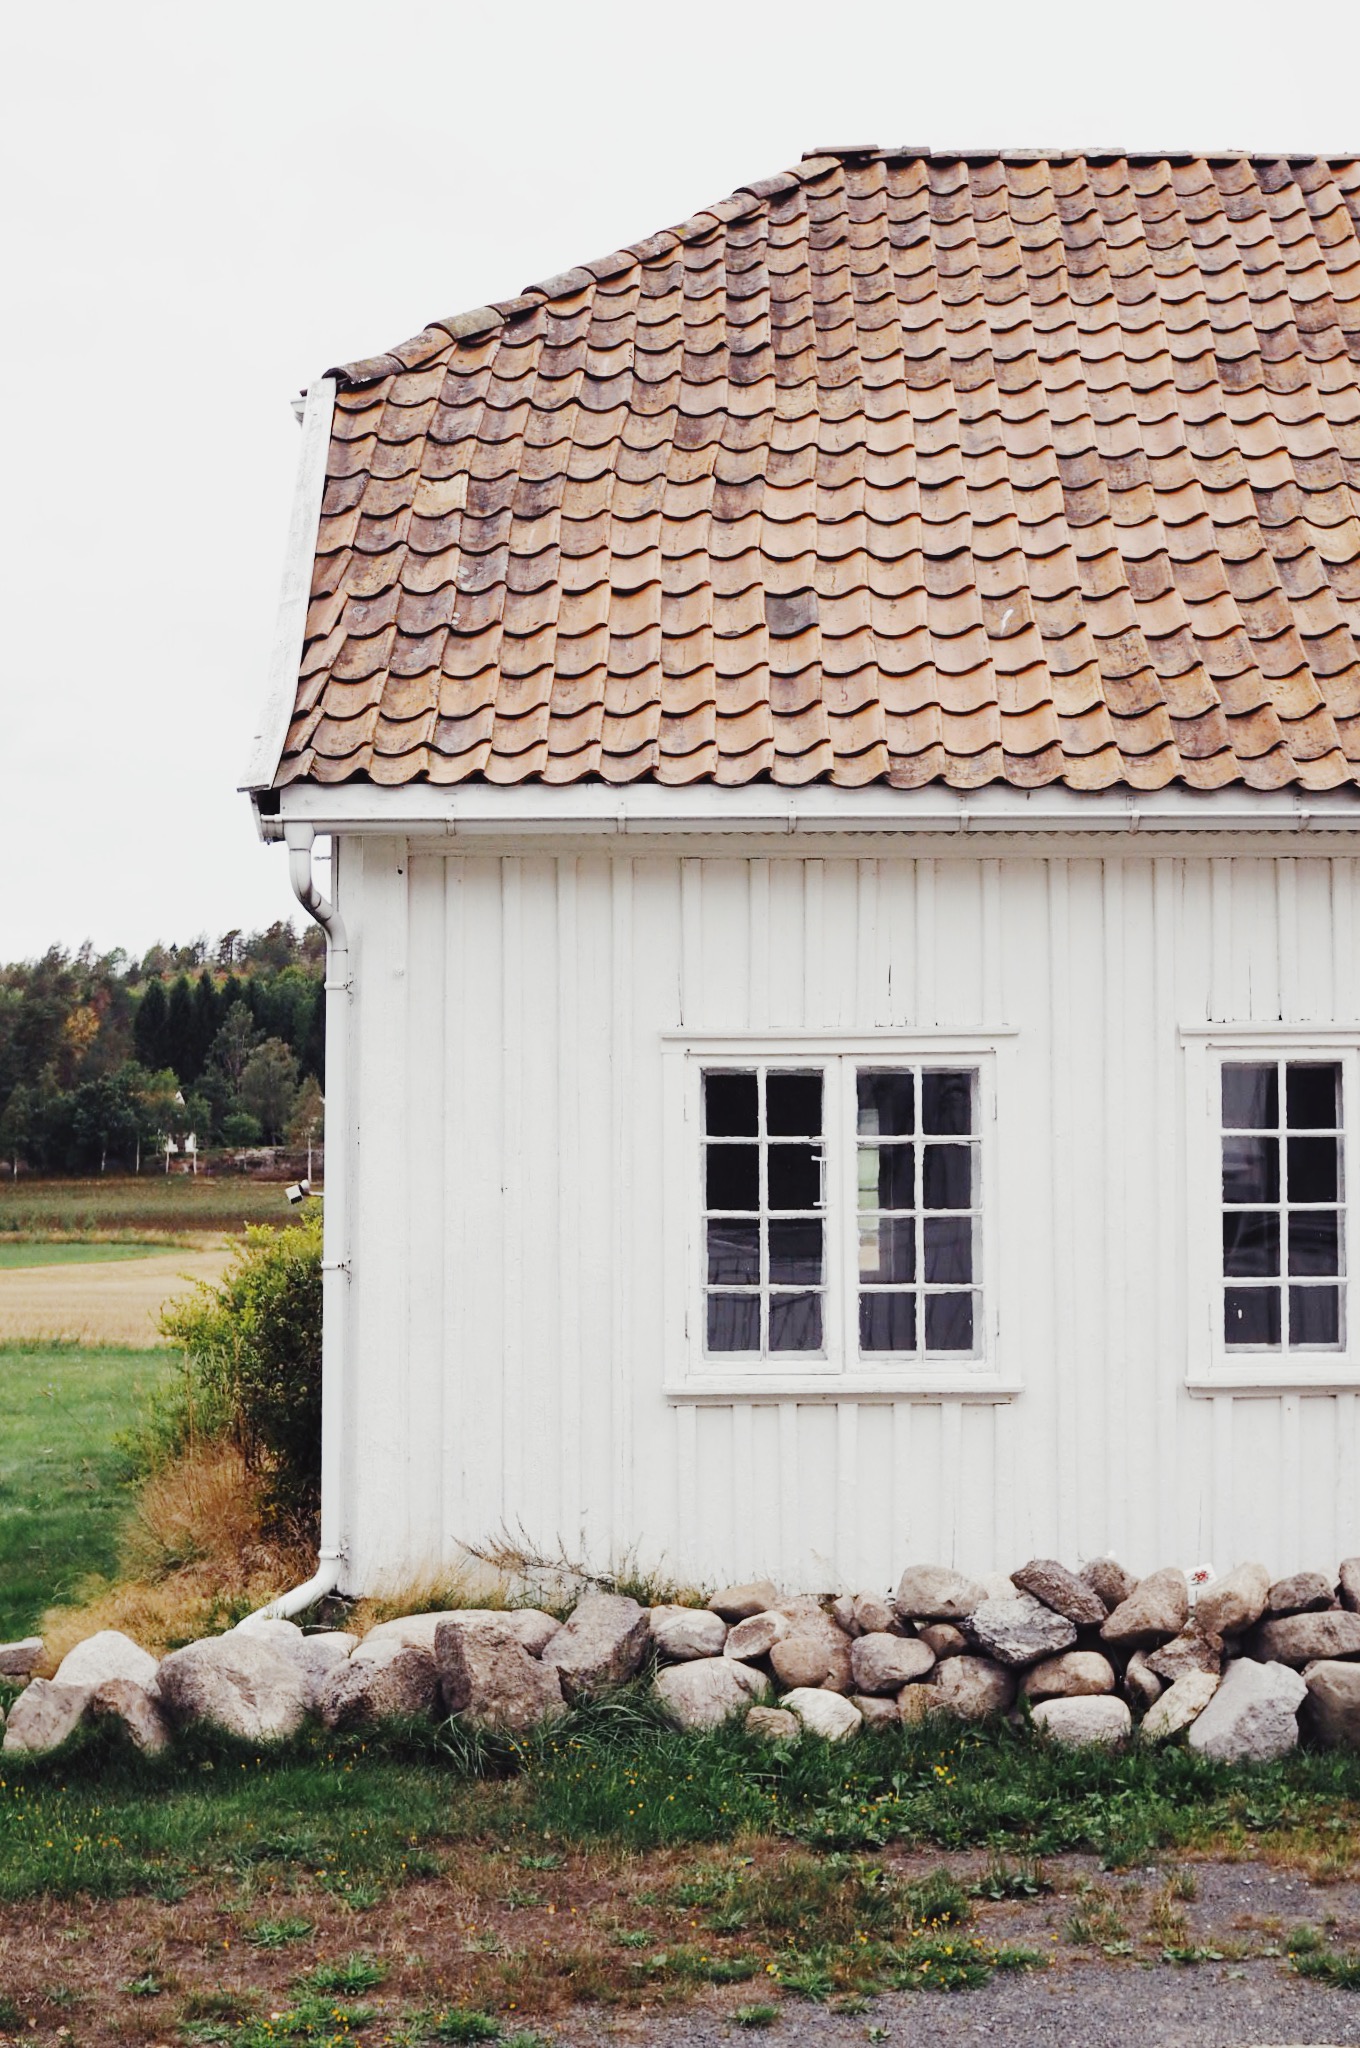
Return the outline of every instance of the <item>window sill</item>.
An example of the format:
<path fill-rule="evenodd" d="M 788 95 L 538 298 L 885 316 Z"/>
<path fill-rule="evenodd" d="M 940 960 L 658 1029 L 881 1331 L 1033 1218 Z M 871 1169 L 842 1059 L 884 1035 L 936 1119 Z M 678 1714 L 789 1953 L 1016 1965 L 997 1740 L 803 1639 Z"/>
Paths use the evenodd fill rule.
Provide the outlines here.
<path fill-rule="evenodd" d="M 1184 1383 L 1191 1397 L 1204 1397 L 1222 1393 L 1267 1396 L 1360 1392 L 1360 1361 L 1340 1360 L 1327 1366 L 1281 1370 L 1278 1366 L 1228 1368 L 1188 1377 Z"/>
<path fill-rule="evenodd" d="M 788 1401 L 884 1401 L 916 1398 L 1007 1401 L 1023 1392 L 1020 1383 L 986 1372 L 963 1374 L 872 1375 L 823 1373 L 792 1376 L 773 1373 L 699 1373 L 664 1385 L 664 1397 L 675 1402 Z"/>

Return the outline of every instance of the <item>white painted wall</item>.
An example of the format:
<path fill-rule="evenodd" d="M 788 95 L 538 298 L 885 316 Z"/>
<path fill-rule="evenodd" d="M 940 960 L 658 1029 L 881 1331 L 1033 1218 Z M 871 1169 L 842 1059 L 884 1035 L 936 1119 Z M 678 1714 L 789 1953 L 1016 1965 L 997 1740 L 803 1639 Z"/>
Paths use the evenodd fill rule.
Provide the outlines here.
<path fill-rule="evenodd" d="M 1184 1029 L 1209 1022 L 1356 1024 L 1357 863 L 1351 858 L 1181 854 L 1038 854 L 1016 842 L 951 845 L 936 857 L 708 857 L 614 850 L 499 855 L 354 834 L 339 847 L 339 892 L 353 947 L 354 1195 L 347 1380 L 349 1584 L 357 1590 L 457 1559 L 460 1544 L 521 1527 L 536 1545 L 605 1563 L 631 1552 L 682 1579 L 714 1581 L 768 1572 L 790 1587 L 886 1586 L 911 1559 L 1008 1568 L 1037 1553 L 1075 1560 L 1111 1549 L 1134 1569 L 1258 1555 L 1280 1574 L 1360 1550 L 1356 1393 L 1188 1393 L 1190 1300 Z M 663 1392 L 667 1356 L 662 1033 L 769 1030 L 1013 1032 L 997 1126 L 1020 1202 L 995 1218 L 1005 1249 L 999 1303 L 1005 1369 L 1024 1389 L 1011 1398 L 675 1400 Z"/>

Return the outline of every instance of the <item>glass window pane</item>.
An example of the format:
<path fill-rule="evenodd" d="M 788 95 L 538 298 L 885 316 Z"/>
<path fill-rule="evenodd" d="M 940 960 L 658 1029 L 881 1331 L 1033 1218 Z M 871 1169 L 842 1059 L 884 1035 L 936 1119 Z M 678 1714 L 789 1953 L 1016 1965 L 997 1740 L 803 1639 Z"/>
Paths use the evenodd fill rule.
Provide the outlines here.
<path fill-rule="evenodd" d="M 969 1134 L 972 1129 L 972 1113 L 973 1075 L 967 1071 L 927 1072 L 922 1075 L 922 1130 L 928 1134 L 941 1135 Z"/>
<path fill-rule="evenodd" d="M 822 1346 L 822 1296 L 817 1293 L 801 1294 L 771 1294 L 769 1306 L 770 1353 L 821 1351 Z"/>
<path fill-rule="evenodd" d="M 1334 1202 L 1340 1198 L 1338 1140 L 1333 1138 L 1290 1137 L 1287 1141 L 1287 1195 L 1290 1202 Z"/>
<path fill-rule="evenodd" d="M 862 1280 L 884 1283 L 913 1281 L 915 1277 L 915 1218 L 882 1216 L 872 1220 L 861 1220 L 859 1228 L 859 1273 Z"/>
<path fill-rule="evenodd" d="M 757 1222 L 746 1223 L 727 1220 L 711 1221 L 707 1224 L 708 1279 L 710 1283 L 733 1285 L 757 1285 L 760 1279 L 759 1226 Z"/>
<path fill-rule="evenodd" d="M 823 1225 L 817 1220 L 775 1221 L 768 1224 L 769 1263 L 769 1280 L 774 1284 L 807 1283 L 820 1284 L 823 1280 Z"/>
<path fill-rule="evenodd" d="M 1222 1144 L 1223 1168 L 1223 1199 L 1226 1204 L 1269 1203 L 1279 1200 L 1279 1139 L 1244 1137 L 1224 1137 Z"/>
<path fill-rule="evenodd" d="M 974 1321 L 973 1296 L 969 1293 L 948 1293 L 925 1296 L 925 1322 L 926 1348 L 928 1352 L 972 1350 Z"/>
<path fill-rule="evenodd" d="M 911 1072 L 875 1073 L 861 1071 L 857 1077 L 858 1131 L 861 1136 L 911 1135 L 915 1128 L 914 1112 L 915 1090 L 914 1076 Z"/>
<path fill-rule="evenodd" d="M 1280 1340 L 1280 1290 L 1275 1287 L 1227 1287 L 1225 1291 L 1224 1324 L 1225 1342 L 1228 1347 L 1278 1347 Z"/>
<path fill-rule="evenodd" d="M 880 1147 L 862 1147 L 859 1156 L 859 1208 L 864 1209 L 883 1209 L 909 1211 L 915 1208 L 915 1147 L 909 1144 Z"/>
<path fill-rule="evenodd" d="M 758 1352 L 760 1348 L 760 1299 L 758 1295 L 733 1295 L 709 1294 L 707 1304 L 707 1347 L 710 1352 Z"/>
<path fill-rule="evenodd" d="M 1223 1270 L 1226 1277 L 1244 1277 L 1279 1275 L 1280 1270 L 1280 1229 L 1278 1212 L 1265 1211 L 1234 1211 L 1223 1214 Z"/>
<path fill-rule="evenodd" d="M 1286 1095 L 1287 1123 L 1291 1129 L 1334 1129 L 1340 1127 L 1340 1064 L 1290 1063 L 1286 1069 Z"/>
<path fill-rule="evenodd" d="M 1289 1333 L 1291 1346 L 1336 1346 L 1340 1341 L 1340 1290 L 1334 1287 L 1306 1287 L 1290 1286 L 1289 1291 Z"/>
<path fill-rule="evenodd" d="M 821 1192 L 820 1147 L 778 1144 L 768 1147 L 768 1201 L 770 1210 L 813 1209 L 819 1207 Z"/>
<path fill-rule="evenodd" d="M 794 1136 L 817 1137 L 822 1133 L 822 1076 L 818 1073 L 768 1073 L 766 1077 L 766 1120 L 768 1133 L 773 1136 Z"/>
<path fill-rule="evenodd" d="M 973 1278 L 973 1221 L 969 1218 L 927 1217 L 924 1222 L 924 1276 L 927 1282 L 971 1282 Z"/>
<path fill-rule="evenodd" d="M 704 1076 L 705 1131 L 710 1136 L 755 1136 L 758 1131 L 758 1076 L 754 1073 L 710 1073 Z"/>
<path fill-rule="evenodd" d="M 916 1348 L 916 1297 L 909 1293 L 861 1293 L 859 1305 L 860 1347 L 864 1352 L 914 1352 Z"/>
<path fill-rule="evenodd" d="M 1291 1212 L 1288 1217 L 1288 1270 L 1291 1275 L 1334 1275 L 1340 1272 L 1340 1213 L 1336 1211 L 1302 1211 Z"/>
<path fill-rule="evenodd" d="M 1278 1070 L 1275 1064 L 1225 1063 L 1222 1069 L 1222 1121 L 1225 1129 L 1274 1129 L 1279 1125 Z"/>
<path fill-rule="evenodd" d="M 759 1148 L 756 1144 L 744 1145 L 710 1144 L 706 1149 L 706 1208 L 720 1210 L 756 1211 L 759 1207 Z"/>
<path fill-rule="evenodd" d="M 970 1207 L 972 1199 L 972 1147 L 965 1145 L 934 1144 L 923 1147 L 923 1207 L 929 1209 L 957 1209 Z"/>

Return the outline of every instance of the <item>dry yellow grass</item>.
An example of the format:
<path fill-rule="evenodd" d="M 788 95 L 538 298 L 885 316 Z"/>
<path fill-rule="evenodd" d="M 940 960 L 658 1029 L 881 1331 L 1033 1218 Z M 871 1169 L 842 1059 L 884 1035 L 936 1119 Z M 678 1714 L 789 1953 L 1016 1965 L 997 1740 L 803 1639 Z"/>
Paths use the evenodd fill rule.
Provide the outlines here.
<path fill-rule="evenodd" d="M 218 1281 L 231 1254 L 231 1240 L 207 1233 L 191 1248 L 175 1248 L 136 1260 L 0 1270 L 0 1341 L 74 1340 L 82 1343 L 150 1347 L 160 1343 L 157 1325 L 162 1306 L 196 1280 Z"/>

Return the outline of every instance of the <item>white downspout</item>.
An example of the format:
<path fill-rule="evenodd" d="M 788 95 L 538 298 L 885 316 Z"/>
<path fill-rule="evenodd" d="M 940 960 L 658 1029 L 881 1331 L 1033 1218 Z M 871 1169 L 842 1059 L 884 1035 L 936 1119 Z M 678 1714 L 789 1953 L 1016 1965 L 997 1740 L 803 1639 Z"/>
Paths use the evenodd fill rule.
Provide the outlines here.
<path fill-rule="evenodd" d="M 288 846 L 290 883 L 301 905 L 323 930 L 327 940 L 325 995 L 327 1163 L 322 1270 L 323 1305 L 321 1506 L 318 1569 L 310 1579 L 273 1600 L 247 1619 L 287 1618 L 310 1607 L 339 1586 L 345 1557 L 343 1499 L 345 1440 L 345 1368 L 349 1275 L 348 1101 L 351 980 L 346 929 L 334 902 L 321 895 L 312 872 L 314 827 L 288 823 L 283 834 Z"/>

